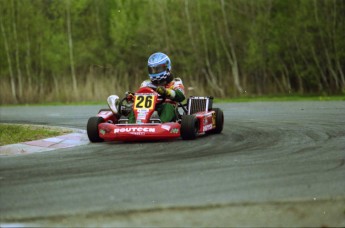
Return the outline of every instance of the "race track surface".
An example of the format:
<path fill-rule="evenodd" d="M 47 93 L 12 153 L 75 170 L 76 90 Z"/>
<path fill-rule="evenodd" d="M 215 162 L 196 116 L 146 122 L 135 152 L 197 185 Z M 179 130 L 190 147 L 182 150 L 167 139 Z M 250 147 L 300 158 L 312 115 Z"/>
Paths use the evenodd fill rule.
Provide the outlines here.
<path fill-rule="evenodd" d="M 223 103 L 213 105 L 223 109 L 225 117 L 225 125 L 222 134 L 205 136 L 192 141 L 177 140 L 162 142 L 124 143 L 113 142 L 94 144 L 27 155 L 7 156 L 0 156 L 0 224 L 14 223 L 56 225 L 144 226 L 271 226 L 345 226 L 345 102 L 315 102 L 279 102 Z M 87 120 L 105 106 L 29 106 L 25 107 L 1 107 L 0 122 L 37 124 L 85 129 Z"/>

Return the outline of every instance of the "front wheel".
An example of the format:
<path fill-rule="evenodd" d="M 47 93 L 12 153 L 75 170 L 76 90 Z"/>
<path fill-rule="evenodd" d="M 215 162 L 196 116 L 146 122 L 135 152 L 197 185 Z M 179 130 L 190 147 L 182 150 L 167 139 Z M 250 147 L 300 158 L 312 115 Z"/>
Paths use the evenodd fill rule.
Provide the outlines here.
<path fill-rule="evenodd" d="M 181 135 L 182 139 L 187 140 L 195 139 L 197 137 L 199 129 L 199 122 L 196 116 L 192 115 L 183 115 L 182 118 L 181 123 L 181 127 L 180 132 L 181 130 Z"/>
<path fill-rule="evenodd" d="M 104 122 L 104 119 L 101 117 L 90 117 L 87 124 L 87 133 L 88 137 L 91 142 L 100 142 L 104 141 L 103 139 L 99 137 L 99 131 L 98 126 L 99 124 Z"/>

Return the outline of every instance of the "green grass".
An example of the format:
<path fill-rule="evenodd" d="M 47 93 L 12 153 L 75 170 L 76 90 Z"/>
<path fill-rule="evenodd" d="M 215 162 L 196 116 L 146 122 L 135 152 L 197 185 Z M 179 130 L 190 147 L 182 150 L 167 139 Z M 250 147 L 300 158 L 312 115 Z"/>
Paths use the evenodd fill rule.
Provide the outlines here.
<path fill-rule="evenodd" d="M 293 95 L 289 96 L 248 96 L 229 98 L 221 99 L 215 98 L 214 101 L 217 102 L 255 102 L 276 101 L 280 102 L 289 101 L 345 101 L 345 96 L 302 96 Z"/>
<path fill-rule="evenodd" d="M 266 102 L 275 101 L 279 102 L 290 101 L 345 101 L 345 96 L 338 95 L 330 96 L 322 96 L 318 95 L 312 96 L 287 95 L 286 95 L 276 96 L 242 96 L 230 98 L 219 98 L 215 97 L 213 102 L 217 103 L 224 102 L 224 103 L 233 102 Z M 43 103 L 25 104 L 8 104 L 0 105 L 5 107 L 8 106 L 12 107 L 19 106 L 49 106 L 66 105 L 70 106 L 93 105 L 104 105 L 104 108 L 108 106 L 105 98 L 104 101 L 94 101 L 72 102 L 47 102 Z"/>
<path fill-rule="evenodd" d="M 93 105 L 103 105 L 107 106 L 107 102 L 105 98 L 104 101 L 91 101 L 73 102 L 50 102 L 36 103 L 32 103 L 14 104 L 0 104 L 0 106 L 7 107 L 12 107 L 29 106 L 64 106 L 62 105 L 70 106 L 74 106 Z"/>
<path fill-rule="evenodd" d="M 25 125 L 14 124 L 16 125 L 4 124 L 0 124 L 0 146 L 6 145 L 9 144 L 13 144 L 22 142 L 35 140 L 52 137 L 56 136 L 61 135 L 68 132 L 69 131 L 65 131 L 58 129 L 58 130 L 46 127 L 42 127 Z"/>

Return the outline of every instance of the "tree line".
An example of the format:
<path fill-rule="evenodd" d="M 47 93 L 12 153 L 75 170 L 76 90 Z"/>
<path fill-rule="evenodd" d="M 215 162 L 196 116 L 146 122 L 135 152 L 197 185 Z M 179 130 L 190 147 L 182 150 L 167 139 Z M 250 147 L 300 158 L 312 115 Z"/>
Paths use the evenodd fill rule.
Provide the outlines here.
<path fill-rule="evenodd" d="M 175 75 L 181 77 L 185 85 L 188 95 L 211 95 L 219 97 L 290 94 L 345 94 L 345 1 L 341 0 L 149 0 L 0 0 L 0 54 L 1 104 L 12 103 L 29 103 L 53 101 L 84 101 L 103 100 L 110 94 L 122 95 L 124 91 L 136 89 L 144 79 L 148 78 L 147 71 L 147 58 L 153 53 L 159 51 L 168 54 L 172 61 L 172 70 Z"/>

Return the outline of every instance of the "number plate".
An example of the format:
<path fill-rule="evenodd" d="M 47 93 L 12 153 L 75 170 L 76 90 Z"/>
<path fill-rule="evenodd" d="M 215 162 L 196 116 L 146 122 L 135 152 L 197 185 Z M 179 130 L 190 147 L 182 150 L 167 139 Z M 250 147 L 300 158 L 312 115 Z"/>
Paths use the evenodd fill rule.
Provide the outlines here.
<path fill-rule="evenodd" d="M 136 95 L 135 98 L 134 105 L 134 109 L 148 109 L 150 110 L 154 108 L 154 95 Z"/>

